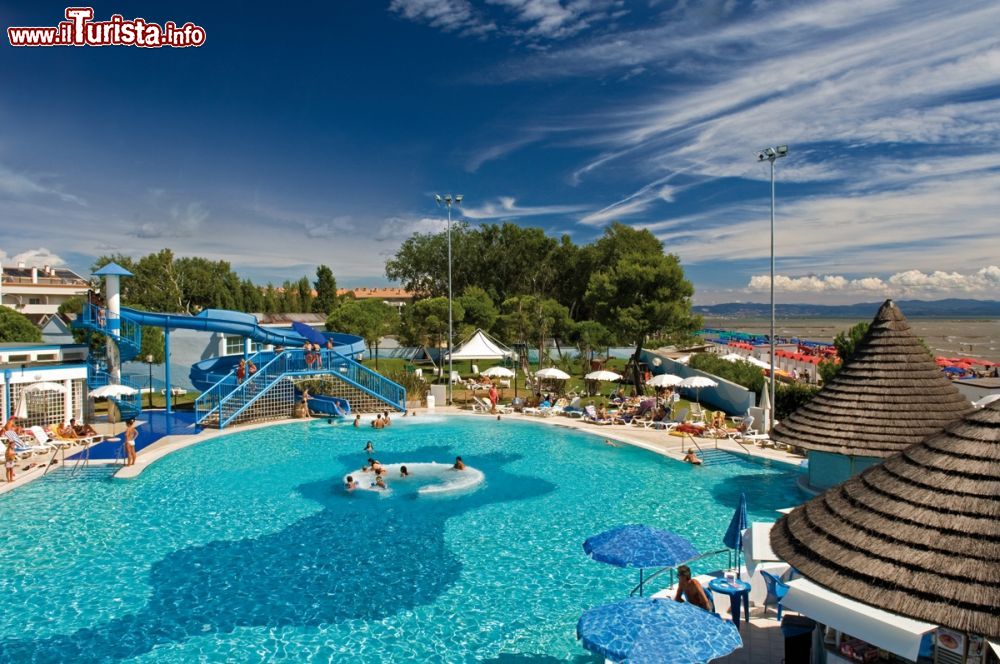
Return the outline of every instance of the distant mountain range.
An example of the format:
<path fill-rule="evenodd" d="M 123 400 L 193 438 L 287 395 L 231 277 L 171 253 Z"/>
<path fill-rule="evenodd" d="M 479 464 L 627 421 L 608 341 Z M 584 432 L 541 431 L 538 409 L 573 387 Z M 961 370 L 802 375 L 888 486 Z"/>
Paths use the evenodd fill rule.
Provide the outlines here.
<path fill-rule="evenodd" d="M 912 300 L 896 300 L 896 303 L 908 318 L 924 317 L 943 318 L 1000 318 L 1000 300 L 948 299 L 932 301 Z M 782 318 L 849 318 L 870 319 L 881 306 L 881 302 L 841 305 L 793 304 L 776 304 L 776 316 Z M 697 305 L 692 307 L 694 312 L 704 315 L 726 317 L 770 317 L 770 303 L 727 303 L 712 305 Z"/>

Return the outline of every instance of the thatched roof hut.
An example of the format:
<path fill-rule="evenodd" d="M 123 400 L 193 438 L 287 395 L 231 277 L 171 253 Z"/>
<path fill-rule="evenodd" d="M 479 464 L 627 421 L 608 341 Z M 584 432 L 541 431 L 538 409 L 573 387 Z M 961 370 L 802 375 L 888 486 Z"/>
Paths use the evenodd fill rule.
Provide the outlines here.
<path fill-rule="evenodd" d="M 777 441 L 809 450 L 864 457 L 888 457 L 938 432 L 970 410 L 971 404 L 944 375 L 920 340 L 912 334 L 909 325 L 899 308 L 888 299 L 880 308 L 863 340 L 858 345 L 854 355 L 815 397 L 777 425 L 771 435 Z"/>
<path fill-rule="evenodd" d="M 937 434 L 798 507 L 777 522 L 770 533 L 773 551 L 811 580 L 842 595 L 891 612 L 989 638 L 1000 638 L 1000 401 L 976 411 Z"/>

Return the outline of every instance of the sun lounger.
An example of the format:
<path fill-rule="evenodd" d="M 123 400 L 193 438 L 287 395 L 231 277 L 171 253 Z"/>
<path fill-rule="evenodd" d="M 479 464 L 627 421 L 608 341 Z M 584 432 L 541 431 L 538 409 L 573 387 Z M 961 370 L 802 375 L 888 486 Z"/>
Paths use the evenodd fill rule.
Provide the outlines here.
<path fill-rule="evenodd" d="M 26 442 L 16 431 L 10 430 L 3 432 L 7 439 L 14 442 L 14 449 L 18 457 L 23 459 L 35 454 L 44 454 L 53 451 L 49 447 L 37 444 L 33 445 Z"/>
<path fill-rule="evenodd" d="M 49 448 L 51 450 L 70 448 L 71 444 L 67 441 L 53 438 L 40 426 L 35 425 L 29 428 L 30 433 L 39 445 Z"/>
<path fill-rule="evenodd" d="M 612 425 L 612 419 L 603 419 L 599 418 L 596 409 L 593 405 L 589 405 L 584 408 L 585 413 L 583 419 L 587 422 L 600 425 Z"/>
<path fill-rule="evenodd" d="M 491 410 L 491 405 L 487 402 L 481 398 L 474 395 L 472 397 L 472 411 L 482 413 L 489 413 Z"/>

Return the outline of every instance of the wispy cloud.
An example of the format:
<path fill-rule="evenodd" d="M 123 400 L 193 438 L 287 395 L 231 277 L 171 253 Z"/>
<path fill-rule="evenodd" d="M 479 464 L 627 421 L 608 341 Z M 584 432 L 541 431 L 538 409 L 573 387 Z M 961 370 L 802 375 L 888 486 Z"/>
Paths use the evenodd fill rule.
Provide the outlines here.
<path fill-rule="evenodd" d="M 519 40 L 558 40 L 575 35 L 596 24 L 619 18 L 627 13 L 624 0 L 483 0 L 477 4 L 466 0 L 392 0 L 388 9 L 407 19 L 447 32 L 457 32 L 465 36 L 481 36 L 489 34 L 499 34 Z"/>
<path fill-rule="evenodd" d="M 63 202 L 76 204 L 82 206 L 86 206 L 86 201 L 78 196 L 63 191 L 60 186 L 50 183 L 54 178 L 41 175 L 21 173 L 0 164 L 0 195 L 19 198 L 44 197 L 54 197 Z"/>
<path fill-rule="evenodd" d="M 489 202 L 477 208 L 471 207 L 463 208 L 463 213 L 467 218 L 475 220 L 494 219 L 510 219 L 524 217 L 571 214 L 585 210 L 585 206 L 575 205 L 519 206 L 515 198 L 511 197 L 499 197 L 496 202 Z"/>

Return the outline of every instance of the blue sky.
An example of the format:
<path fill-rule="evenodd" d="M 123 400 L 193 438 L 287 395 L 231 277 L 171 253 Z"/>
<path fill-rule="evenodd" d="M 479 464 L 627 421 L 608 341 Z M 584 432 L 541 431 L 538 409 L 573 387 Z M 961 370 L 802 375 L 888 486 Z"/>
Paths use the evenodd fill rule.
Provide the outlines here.
<path fill-rule="evenodd" d="M 1000 37 L 1000 3 L 872 0 L 830 2 L 614 0 L 362 0 L 265 6 L 253 3 L 122 2 L 94 4 L 97 20 L 117 13 L 158 23 L 191 21 L 206 28 L 206 45 L 192 49 L 73 48 L 0 49 L 0 259 L 68 264 L 84 271 L 101 252 L 120 251 L 138 256 L 168 246 L 180 254 L 229 259 L 240 273 L 260 281 L 293 279 L 329 263 L 342 285 L 383 285 L 383 262 L 411 232 L 440 229 L 444 215 L 433 205 L 434 192 L 465 194 L 462 215 L 472 223 L 513 221 L 590 242 L 613 220 L 652 230 L 681 259 L 702 303 L 767 300 L 769 172 L 754 154 L 767 145 L 789 144 L 791 156 L 778 162 L 777 267 L 778 301 L 843 302 L 895 297 L 995 297 L 1000 290 Z M 6 26 L 54 26 L 62 17 L 65 4 L 0 2 Z"/>

